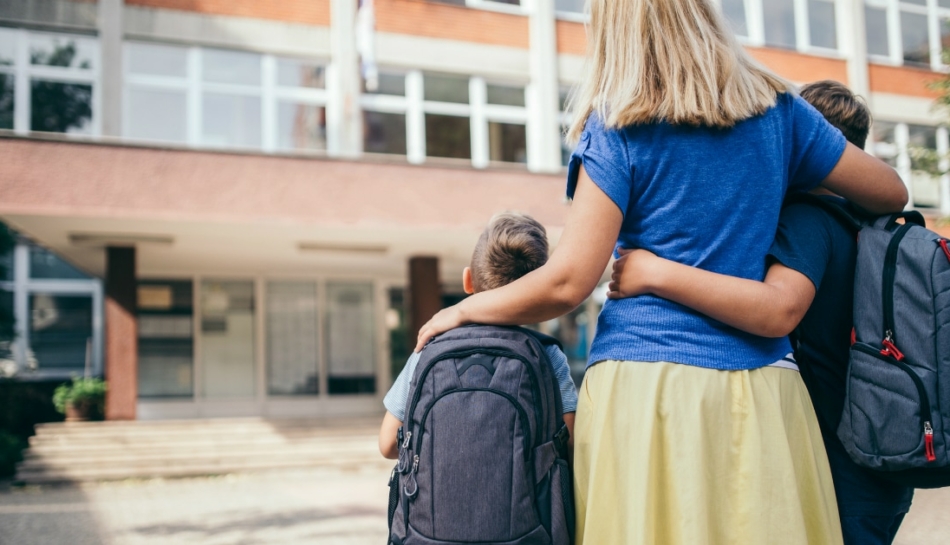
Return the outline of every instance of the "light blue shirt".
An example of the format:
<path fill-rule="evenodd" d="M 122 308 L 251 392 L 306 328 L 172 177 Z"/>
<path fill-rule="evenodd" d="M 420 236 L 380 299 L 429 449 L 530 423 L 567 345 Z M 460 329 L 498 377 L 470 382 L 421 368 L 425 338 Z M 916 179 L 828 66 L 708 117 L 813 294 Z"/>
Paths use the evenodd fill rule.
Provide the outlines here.
<path fill-rule="evenodd" d="M 420 353 L 413 353 L 408 360 L 404 368 L 385 397 L 383 402 L 386 409 L 400 421 L 404 421 L 407 406 L 411 380 L 420 358 Z M 559 385 L 562 400 L 563 414 L 576 412 L 577 402 L 577 395 L 574 383 L 571 377 L 567 357 L 557 346 L 546 346 L 545 349 Z"/>

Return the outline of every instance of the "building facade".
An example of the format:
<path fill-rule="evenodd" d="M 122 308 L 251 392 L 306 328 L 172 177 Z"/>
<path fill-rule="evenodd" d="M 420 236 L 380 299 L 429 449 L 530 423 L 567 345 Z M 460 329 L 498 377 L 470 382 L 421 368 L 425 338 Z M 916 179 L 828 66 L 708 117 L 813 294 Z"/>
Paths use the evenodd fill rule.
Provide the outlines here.
<path fill-rule="evenodd" d="M 460 276 L 483 224 L 499 210 L 521 210 L 541 220 L 555 242 L 564 223 L 565 96 L 581 75 L 585 45 L 583 0 L 364 0 L 360 11 L 357 0 L 10 0 L 0 3 L 0 217 L 22 236 L 0 285 L 0 300 L 17 318 L 17 336 L 1 357 L 22 381 L 103 372 L 110 382 L 107 416 L 118 419 L 235 416 L 304 416 L 377 413 L 395 367 L 407 355 L 409 332 L 435 310 L 461 298 Z M 948 152 L 950 140 L 927 84 L 945 70 L 941 53 L 950 33 L 949 0 L 718 0 L 737 35 L 753 56 L 796 83 L 834 78 L 866 97 L 876 119 L 869 151 L 892 163 L 908 184 L 914 205 L 934 217 L 950 215 L 950 179 L 916 172 L 916 148 Z M 574 366 L 582 370 L 599 303 L 595 296 L 573 314 L 541 326 L 563 338 Z"/>

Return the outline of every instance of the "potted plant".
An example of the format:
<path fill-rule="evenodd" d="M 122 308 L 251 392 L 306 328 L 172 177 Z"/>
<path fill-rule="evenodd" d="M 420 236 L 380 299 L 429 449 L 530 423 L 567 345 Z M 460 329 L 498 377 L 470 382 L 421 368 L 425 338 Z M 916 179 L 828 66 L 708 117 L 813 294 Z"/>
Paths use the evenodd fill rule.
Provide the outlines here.
<path fill-rule="evenodd" d="M 60 413 L 65 414 L 67 422 L 94 420 L 101 420 L 104 414 L 105 393 L 108 385 L 102 380 L 97 378 L 73 378 L 72 382 L 60 385 L 54 392 L 53 401 L 56 408 Z"/>

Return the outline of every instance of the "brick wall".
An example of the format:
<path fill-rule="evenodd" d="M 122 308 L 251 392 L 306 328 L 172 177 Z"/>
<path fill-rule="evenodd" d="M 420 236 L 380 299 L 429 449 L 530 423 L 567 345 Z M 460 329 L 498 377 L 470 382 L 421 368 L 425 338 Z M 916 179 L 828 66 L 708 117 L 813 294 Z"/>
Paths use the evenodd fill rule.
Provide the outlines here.
<path fill-rule="evenodd" d="M 561 54 L 570 54 L 582 56 L 586 54 L 586 31 L 584 25 L 581 23 L 559 20 L 556 22 L 557 44 L 557 51 Z"/>
<path fill-rule="evenodd" d="M 778 49 L 754 48 L 745 48 L 753 57 L 767 66 L 783 77 L 798 83 L 807 83 L 829 79 L 848 84 L 847 64 L 844 60 L 805 55 L 792 51 Z"/>
<path fill-rule="evenodd" d="M 898 67 L 872 64 L 869 68 L 869 81 L 871 90 L 877 92 L 897 94 L 931 99 L 937 97 L 939 94 L 927 88 L 927 84 L 939 77 L 929 70 L 920 68 Z"/>
<path fill-rule="evenodd" d="M 125 0 L 126 5 L 186 11 L 200 13 L 277 20 L 310 25 L 330 26 L 330 0 L 274 0 L 270 1 L 256 0 Z"/>
<path fill-rule="evenodd" d="M 529 45 L 528 17 L 484 10 L 474 9 L 423 0 L 376 0 L 375 5 L 378 31 L 513 47 L 527 49 Z"/>

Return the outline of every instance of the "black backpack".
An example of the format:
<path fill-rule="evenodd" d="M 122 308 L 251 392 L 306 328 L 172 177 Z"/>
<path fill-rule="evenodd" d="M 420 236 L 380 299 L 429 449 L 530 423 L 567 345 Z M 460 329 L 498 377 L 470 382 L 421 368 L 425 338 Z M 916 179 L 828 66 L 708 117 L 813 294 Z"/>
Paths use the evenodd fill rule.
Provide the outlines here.
<path fill-rule="evenodd" d="M 473 325 L 456 328 L 433 339 L 422 352 L 411 383 L 405 421 L 398 434 L 399 461 L 390 478 L 389 545 L 411 545 L 461 542 L 500 543 L 523 545 L 569 545 L 573 540 L 574 519 L 571 476 L 567 459 L 568 430 L 563 422 L 560 389 L 544 347 L 558 341 L 524 328 Z"/>
<path fill-rule="evenodd" d="M 947 240 L 927 229 L 923 216 L 914 211 L 873 218 L 862 218 L 831 202 L 802 194 L 793 198 L 791 202 L 807 202 L 826 210 L 855 233 L 858 243 L 854 288 L 854 330 L 847 376 L 847 394 L 837 433 L 846 451 L 855 463 L 890 481 L 917 488 L 934 488 L 950 486 L 950 247 Z"/>

